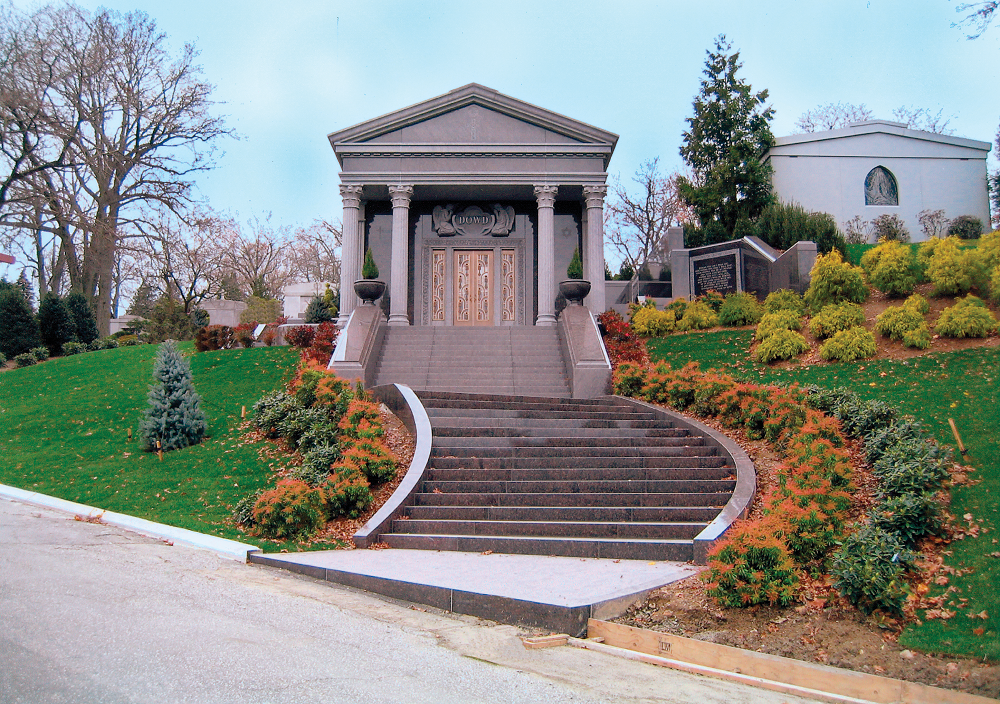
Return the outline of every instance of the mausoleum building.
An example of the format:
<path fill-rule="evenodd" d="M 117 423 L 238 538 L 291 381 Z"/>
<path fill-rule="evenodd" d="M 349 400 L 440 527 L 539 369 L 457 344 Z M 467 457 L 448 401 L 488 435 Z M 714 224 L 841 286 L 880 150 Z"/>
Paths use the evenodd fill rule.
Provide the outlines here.
<path fill-rule="evenodd" d="M 389 326 L 554 326 L 559 285 L 576 248 L 582 253 L 584 277 L 592 282 L 592 291 L 585 303 L 595 315 L 605 310 L 603 213 L 608 165 L 619 136 L 472 83 L 441 96 L 328 135 L 339 163 L 343 204 L 343 238 L 340 318 L 343 323 L 359 303 L 351 285 L 360 277 L 365 249 L 370 248 L 386 284 Z"/>
<path fill-rule="evenodd" d="M 882 214 L 894 214 L 902 218 L 915 242 L 923 238 L 918 215 L 923 210 L 943 210 L 949 219 L 970 214 L 988 225 L 990 221 L 986 160 L 992 145 L 986 142 L 906 128 L 902 123 L 873 120 L 851 124 L 847 128 L 780 137 L 764 157 L 773 169 L 772 187 L 780 201 L 799 204 L 808 210 L 830 213 L 841 228 L 855 216 L 869 222 Z"/>

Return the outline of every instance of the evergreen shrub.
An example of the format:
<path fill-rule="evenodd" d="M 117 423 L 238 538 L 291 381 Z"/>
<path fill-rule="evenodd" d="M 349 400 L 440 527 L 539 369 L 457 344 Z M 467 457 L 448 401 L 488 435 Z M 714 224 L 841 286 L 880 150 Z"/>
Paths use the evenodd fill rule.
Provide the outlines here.
<path fill-rule="evenodd" d="M 862 269 L 844 261 L 839 251 L 833 250 L 826 255 L 819 255 L 810 273 L 810 285 L 804 297 L 809 311 L 817 312 L 827 305 L 844 302 L 863 303 L 868 295 L 868 290 L 864 283 Z"/>
<path fill-rule="evenodd" d="M 780 289 L 769 294 L 764 301 L 764 305 L 765 313 L 774 313 L 780 310 L 791 310 L 795 312 L 800 316 L 805 313 L 805 302 L 802 296 L 795 291 L 788 289 Z"/>
<path fill-rule="evenodd" d="M 875 330 L 884 337 L 894 340 L 902 341 L 905 346 L 920 349 L 925 349 L 930 346 L 931 338 L 930 328 L 919 311 L 918 303 L 908 300 L 904 305 L 888 308 L 876 317 Z"/>
<path fill-rule="evenodd" d="M 825 360 L 832 361 L 850 362 L 871 357 L 877 353 L 877 347 L 875 339 L 871 332 L 860 326 L 838 332 L 820 346 L 820 357 Z"/>
<path fill-rule="evenodd" d="M 907 549 L 897 534 L 872 525 L 866 525 L 845 540 L 842 548 L 835 553 L 831 574 L 835 577 L 834 585 L 840 593 L 865 614 L 880 610 L 892 615 L 902 615 L 904 602 L 909 592 L 905 577 L 906 572 L 912 568 L 917 557 L 916 553 Z"/>
<path fill-rule="evenodd" d="M 41 362 L 47 360 L 50 356 L 48 348 L 43 346 L 33 348 L 28 352 L 35 357 L 37 362 Z"/>
<path fill-rule="evenodd" d="M 70 341 L 63 344 L 61 352 L 63 356 L 69 356 L 84 353 L 90 351 L 88 345 L 78 342 Z"/>
<path fill-rule="evenodd" d="M 972 249 L 966 250 L 962 248 L 958 238 L 952 236 L 937 242 L 926 250 L 930 253 L 926 270 L 926 276 L 934 284 L 931 296 L 957 296 L 967 294 L 972 287 L 975 266 L 976 252 Z M 922 255 L 925 247 L 921 245 Z"/>
<path fill-rule="evenodd" d="M 308 305 L 304 314 L 304 322 L 308 324 L 316 324 L 334 320 L 327 304 L 322 296 L 314 296 Z"/>
<path fill-rule="evenodd" d="M 362 277 L 365 279 L 378 279 L 380 272 L 378 267 L 375 262 L 371 248 L 369 247 L 365 253 L 362 269 Z"/>
<path fill-rule="evenodd" d="M 367 480 L 349 467 L 335 468 L 335 473 L 327 478 L 319 488 L 323 492 L 327 515 L 331 519 L 343 516 L 352 519 L 356 519 L 369 508 L 374 499 Z"/>
<path fill-rule="evenodd" d="M 5 355 L 1 352 L 0 353 L 0 367 L 2 367 L 6 365 L 7 361 L 7 359 Z"/>
<path fill-rule="evenodd" d="M 820 253 L 828 253 L 832 248 L 845 252 L 846 243 L 832 216 L 828 213 L 810 212 L 798 204 L 772 203 L 763 210 L 754 225 L 754 234 L 773 247 L 780 250 L 787 250 L 799 241 L 815 241 Z"/>
<path fill-rule="evenodd" d="M 37 357 L 32 352 L 27 352 L 17 355 L 14 359 L 15 366 L 18 368 L 22 368 L 34 365 L 38 363 Z"/>
<path fill-rule="evenodd" d="M 119 343 L 118 339 L 112 336 L 108 336 L 103 338 L 99 338 L 92 340 L 88 347 L 89 351 L 98 351 L 110 349 L 116 349 L 119 347 Z"/>
<path fill-rule="evenodd" d="M 57 354 L 66 342 L 75 341 L 75 329 L 72 317 L 65 301 L 53 293 L 49 292 L 44 295 L 39 305 L 38 323 L 42 344 L 49 348 L 51 354 Z"/>
<path fill-rule="evenodd" d="M 803 336 L 798 332 L 786 329 L 777 329 L 762 340 L 754 352 L 754 359 L 760 363 L 767 364 L 775 361 L 792 359 L 800 354 L 809 350 L 809 345 Z"/>
<path fill-rule="evenodd" d="M 922 315 L 926 315 L 930 309 L 929 303 L 925 297 L 915 292 L 904 301 L 904 306 L 910 307 L 918 312 Z"/>
<path fill-rule="evenodd" d="M 21 291 L 12 285 L 0 289 L 0 352 L 10 359 L 31 349 L 38 346 L 41 342 L 37 320 L 27 300 Z"/>
<path fill-rule="evenodd" d="M 983 232 L 983 224 L 980 219 L 970 215 L 963 215 L 955 218 L 949 223 L 948 230 L 948 235 L 967 240 L 979 238 Z"/>
<path fill-rule="evenodd" d="M 995 302 L 1000 303 L 1000 265 L 997 265 L 992 271 L 990 278 L 990 282 L 989 287 L 990 287 L 991 299 Z"/>
<path fill-rule="evenodd" d="M 676 326 L 676 319 L 673 311 L 666 310 L 660 311 L 653 306 L 641 306 L 631 315 L 630 324 L 637 334 L 649 337 L 659 337 L 672 333 Z"/>
<path fill-rule="evenodd" d="M 755 296 L 751 293 L 743 292 L 728 295 L 719 310 L 719 319 L 722 325 L 731 327 L 755 325 L 759 322 L 763 315 L 763 308 Z"/>
<path fill-rule="evenodd" d="M 822 339 L 830 337 L 841 331 L 863 325 L 865 321 L 864 313 L 860 305 L 853 303 L 845 302 L 843 303 L 824 306 L 820 312 L 813 317 L 810 323 L 810 332 L 818 338 Z"/>
<path fill-rule="evenodd" d="M 73 322 L 74 332 L 74 340 L 88 345 L 100 337 L 93 308 L 88 300 L 82 293 L 74 291 L 67 296 L 65 301 Z"/>
<path fill-rule="evenodd" d="M 255 503 L 252 513 L 254 526 L 259 534 L 264 537 L 295 540 L 307 539 L 324 525 L 326 512 L 324 492 L 301 481 L 285 479 L 278 482 L 276 487 L 260 494 Z"/>
<path fill-rule="evenodd" d="M 137 335 L 131 334 L 126 334 L 117 338 L 119 346 L 122 347 L 137 346 L 142 344 Z"/>
<path fill-rule="evenodd" d="M 794 601 L 800 581 L 799 574 L 784 541 L 778 536 L 788 529 L 772 516 L 761 520 L 741 521 L 729 528 L 725 538 L 709 552 L 708 567 L 703 577 L 708 583 L 707 593 L 722 605 L 728 607 L 743 607 L 763 604 L 786 606 Z"/>
<path fill-rule="evenodd" d="M 701 302 L 707 305 L 713 312 L 718 313 L 726 298 L 720 293 L 714 290 L 710 290 L 696 299 L 696 302 Z"/>
<path fill-rule="evenodd" d="M 869 522 L 876 528 L 897 535 L 905 547 L 913 549 L 921 539 L 929 535 L 940 535 L 943 529 L 942 511 L 939 503 L 932 492 L 910 493 L 884 498 L 869 514 Z"/>
<path fill-rule="evenodd" d="M 911 248 L 897 241 L 888 240 L 883 242 L 866 252 L 861 259 L 861 265 L 876 288 L 891 297 L 901 297 L 911 294 L 916 283 L 916 261 Z"/>
<path fill-rule="evenodd" d="M 995 317 L 979 298 L 969 295 L 942 311 L 935 325 L 935 330 L 938 334 L 954 338 L 979 338 L 986 337 L 997 331 L 998 325 Z"/>
<path fill-rule="evenodd" d="M 148 397 L 149 405 L 139 426 L 139 437 L 148 451 L 162 450 L 168 451 L 194 445 L 201 441 L 207 432 L 207 420 L 200 406 L 201 400 L 194 388 L 189 364 L 183 359 L 174 341 L 168 341 L 160 345 L 154 365 L 153 375 L 156 383 L 151 387 Z M 156 448 L 158 440 L 161 448 Z"/>

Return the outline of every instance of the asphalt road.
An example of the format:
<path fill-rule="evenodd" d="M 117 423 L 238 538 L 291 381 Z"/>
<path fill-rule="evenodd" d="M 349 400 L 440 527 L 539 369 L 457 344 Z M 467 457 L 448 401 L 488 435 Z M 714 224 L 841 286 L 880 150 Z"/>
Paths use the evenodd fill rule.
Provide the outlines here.
<path fill-rule="evenodd" d="M 61 513 L 0 499 L 0 701 L 4 704 L 184 703 L 249 704 L 369 702 L 488 703 L 690 702 L 694 704 L 803 702 L 796 698 L 567 647 L 528 651 L 521 646 L 516 628 L 427 610 L 263 567 L 242 564 L 206 551 L 171 545 L 104 525 L 79 522 Z"/>

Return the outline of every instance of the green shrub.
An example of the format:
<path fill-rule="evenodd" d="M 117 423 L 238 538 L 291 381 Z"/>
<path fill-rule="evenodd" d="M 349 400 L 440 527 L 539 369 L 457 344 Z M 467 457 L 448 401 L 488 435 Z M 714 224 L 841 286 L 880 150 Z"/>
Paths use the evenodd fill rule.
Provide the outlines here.
<path fill-rule="evenodd" d="M 814 316 L 810 323 L 810 330 L 813 335 L 821 339 L 831 337 L 837 333 L 854 327 L 863 325 L 865 321 L 864 313 L 860 305 L 846 302 L 838 304 L 824 306 L 820 312 Z"/>
<path fill-rule="evenodd" d="M 908 331 L 903 335 L 902 340 L 904 346 L 922 350 L 926 349 L 930 346 L 932 339 L 931 331 L 925 321 L 920 327 Z"/>
<path fill-rule="evenodd" d="M 371 248 L 369 246 L 365 253 L 362 269 L 362 277 L 365 279 L 377 279 L 380 273 L 379 269 L 375 262 Z"/>
<path fill-rule="evenodd" d="M 360 438 L 344 449 L 343 456 L 343 463 L 358 470 L 368 481 L 371 485 L 376 486 L 392 479 L 395 475 L 397 468 L 396 460 L 384 442 L 376 438 Z"/>
<path fill-rule="evenodd" d="M 666 306 L 665 310 L 674 312 L 676 320 L 682 318 L 688 305 L 688 301 L 685 298 L 681 297 L 674 300 Z"/>
<path fill-rule="evenodd" d="M 805 302 L 802 296 L 798 293 L 789 289 L 780 289 L 769 294 L 764 301 L 764 307 L 765 313 L 774 313 L 780 310 L 792 310 L 800 316 L 805 313 Z"/>
<path fill-rule="evenodd" d="M 788 309 L 782 309 L 775 312 L 767 313 L 762 317 L 755 330 L 754 339 L 760 342 L 776 332 L 784 330 L 792 330 L 797 331 L 801 329 L 802 325 L 802 321 L 800 315 L 795 311 Z"/>
<path fill-rule="evenodd" d="M 140 423 L 138 435 L 147 451 L 161 450 L 165 452 L 198 444 L 208 432 L 206 415 L 201 408 L 201 398 L 194 389 L 190 367 L 172 340 L 161 344 L 154 363 L 153 376 L 155 382 L 150 388 L 147 408 Z"/>
<path fill-rule="evenodd" d="M 941 534 L 943 527 L 941 507 L 933 493 L 906 494 L 888 498 L 880 502 L 869 514 L 870 523 L 877 528 L 896 535 L 907 548 L 915 548 L 919 540 L 926 536 Z"/>
<path fill-rule="evenodd" d="M 777 534 L 783 530 L 773 519 L 766 518 L 762 520 L 740 522 L 730 528 L 727 534 L 709 553 L 708 568 L 702 578 L 708 581 L 707 593 L 724 607 L 742 607 L 764 604 L 786 606 L 794 601 L 800 580 L 798 572 L 786 546 Z"/>
<path fill-rule="evenodd" d="M 119 347 L 119 343 L 118 339 L 112 336 L 95 339 L 88 345 L 89 351 L 98 351 L 110 349 L 116 349 Z"/>
<path fill-rule="evenodd" d="M 811 241 L 816 243 L 820 253 L 828 253 L 832 248 L 845 252 L 845 241 L 837 226 L 833 217 L 829 213 L 809 212 L 797 204 L 773 203 L 764 209 L 754 225 L 754 234 L 776 249 L 787 250 L 799 241 Z"/>
<path fill-rule="evenodd" d="M 340 467 L 335 469 L 335 474 L 329 477 L 320 485 L 320 489 L 323 493 L 328 518 L 336 518 L 342 516 L 352 519 L 358 518 L 372 503 L 374 499 L 367 480 L 351 467 Z"/>
<path fill-rule="evenodd" d="M 760 343 L 754 352 L 754 359 L 761 363 L 768 364 L 774 361 L 791 359 L 804 352 L 809 350 L 809 345 L 800 333 L 786 329 L 777 329 L 766 336 Z"/>
<path fill-rule="evenodd" d="M 70 341 L 63 344 L 62 347 L 62 356 L 69 356 L 84 353 L 89 351 L 89 346 L 83 343 Z"/>
<path fill-rule="evenodd" d="M 925 274 L 934 285 L 931 296 L 956 296 L 968 293 L 973 283 L 975 250 L 962 250 L 958 237 L 949 237 L 928 248 L 931 253 Z"/>
<path fill-rule="evenodd" d="M 260 496 L 264 493 L 264 489 L 260 489 L 241 498 L 236 504 L 233 509 L 233 519 L 236 524 L 251 528 L 254 526 L 253 510 Z"/>
<path fill-rule="evenodd" d="M 701 302 L 709 306 L 713 312 L 718 313 L 726 298 L 720 293 L 714 290 L 710 290 L 696 299 L 696 302 Z"/>
<path fill-rule="evenodd" d="M 955 218 L 949 223 L 948 230 L 948 235 L 957 237 L 966 240 L 979 238 L 983 233 L 983 224 L 980 219 L 970 215 L 963 215 Z"/>
<path fill-rule="evenodd" d="M 892 445 L 872 465 L 872 472 L 880 481 L 877 491 L 879 497 L 885 498 L 932 492 L 938 489 L 943 481 L 948 478 L 951 459 L 951 453 L 935 443 L 918 440 L 910 440 Z"/>
<path fill-rule="evenodd" d="M 39 305 L 38 322 L 42 344 L 49 348 L 51 354 L 56 354 L 66 342 L 75 341 L 75 329 L 72 316 L 64 300 L 50 292 L 44 295 Z"/>
<path fill-rule="evenodd" d="M 896 534 L 871 525 L 866 525 L 849 537 L 835 554 L 831 573 L 835 579 L 834 587 L 849 601 L 866 614 L 881 610 L 891 615 L 900 615 L 909 590 L 904 578 L 907 570 L 911 569 L 916 559 L 916 554 L 906 548 L 902 541 Z"/>
<path fill-rule="evenodd" d="M 982 236 L 978 243 L 978 248 L 979 255 L 986 269 L 992 271 L 995 267 L 1000 266 L 1000 230 L 996 230 Z"/>
<path fill-rule="evenodd" d="M 15 366 L 18 368 L 23 368 L 37 364 L 38 360 L 35 355 L 30 352 L 26 352 L 18 355 L 14 359 Z"/>
<path fill-rule="evenodd" d="M 66 296 L 65 302 L 73 322 L 74 334 L 74 340 L 88 345 L 99 337 L 99 333 L 93 308 L 91 304 L 83 294 L 75 291 Z"/>
<path fill-rule="evenodd" d="M 755 325 L 759 322 L 763 315 L 763 308 L 755 296 L 750 293 L 734 293 L 727 296 L 719 310 L 719 318 L 722 325 L 731 327 Z"/>
<path fill-rule="evenodd" d="M 990 287 L 991 299 L 1000 304 L 1000 265 L 997 265 L 992 271 L 990 279 Z"/>
<path fill-rule="evenodd" d="M 838 332 L 831 338 L 824 342 L 820 348 L 820 355 L 823 360 L 848 362 L 868 358 L 874 356 L 878 350 L 875 339 L 871 332 L 860 326 Z"/>
<path fill-rule="evenodd" d="M 910 242 L 910 235 L 902 218 L 895 214 L 884 214 L 875 218 L 871 223 L 872 230 L 876 241 L 880 241 L 885 240 L 906 243 Z"/>
<path fill-rule="evenodd" d="M 638 308 L 631 317 L 631 325 L 637 334 L 649 337 L 659 337 L 672 333 L 676 325 L 674 312 L 669 310 L 659 311 L 653 306 L 643 306 Z"/>
<path fill-rule="evenodd" d="M 805 303 L 810 311 L 817 312 L 827 305 L 844 302 L 863 303 L 869 293 L 863 281 L 862 269 L 844 261 L 839 251 L 833 249 L 828 255 L 819 255 L 810 273 L 810 285 L 805 295 Z"/>
<path fill-rule="evenodd" d="M 322 439 L 326 437 L 336 437 L 336 425 L 332 424 L 329 415 L 321 408 L 306 408 L 296 404 L 277 425 L 277 435 L 285 440 L 289 448 L 307 450 L 311 449 L 317 445 L 330 444 Z"/>
<path fill-rule="evenodd" d="M 572 280 L 579 279 L 583 279 L 583 267 L 579 247 L 575 248 L 570 262 L 567 268 L 567 278 Z"/>
<path fill-rule="evenodd" d="M 252 512 L 254 526 L 260 535 L 267 538 L 296 540 L 308 538 L 324 525 L 326 512 L 324 492 L 301 481 L 291 480 L 281 480 L 274 489 L 263 492 L 257 499 Z"/>
<path fill-rule="evenodd" d="M 132 334 L 126 334 L 118 337 L 118 343 L 120 347 L 137 346 L 143 344 L 136 335 Z"/>
<path fill-rule="evenodd" d="M 255 296 L 250 296 L 247 300 L 247 308 L 240 313 L 240 324 L 267 324 L 275 322 L 281 314 L 282 305 L 280 300 Z"/>
<path fill-rule="evenodd" d="M 648 369 L 643 365 L 632 362 L 623 362 L 615 367 L 613 374 L 613 386 L 615 394 L 630 397 L 637 397 L 645 384 L 648 376 Z"/>
<path fill-rule="evenodd" d="M 911 416 L 907 416 L 898 419 L 886 426 L 875 429 L 870 433 L 864 436 L 865 451 L 868 461 L 874 463 L 888 453 L 892 452 L 896 446 L 906 447 L 905 453 L 912 453 L 914 447 L 919 447 L 921 443 L 925 443 L 929 436 L 922 423 Z"/>
<path fill-rule="evenodd" d="M 998 324 L 996 319 L 977 297 L 969 295 L 942 311 L 935 326 L 935 330 L 938 334 L 954 338 L 979 338 L 986 337 L 997 330 Z"/>
<path fill-rule="evenodd" d="M 50 356 L 48 348 L 43 346 L 39 346 L 32 349 L 28 352 L 35 357 L 37 362 L 41 362 L 47 360 Z"/>
<path fill-rule="evenodd" d="M 7 361 L 7 359 L 5 355 L 1 352 L 0 353 L 0 367 L 2 367 L 6 365 Z"/>
<path fill-rule="evenodd" d="M 315 324 L 334 320 L 333 316 L 322 296 L 314 296 L 308 305 L 304 314 L 304 322 L 308 324 Z"/>
<path fill-rule="evenodd" d="M 886 241 L 862 255 L 861 265 L 868 275 L 870 281 L 876 288 L 892 297 L 901 297 L 911 294 L 916 283 L 916 262 L 911 248 L 896 241 Z"/>
<path fill-rule="evenodd" d="M 678 321 L 676 326 L 677 330 L 682 331 L 699 330 L 712 328 L 719 326 L 719 317 L 706 302 L 696 301 L 687 305 L 682 316 Z"/>
<path fill-rule="evenodd" d="M 31 307 L 21 291 L 11 285 L 0 290 L 0 352 L 8 359 L 36 347 L 41 343 L 38 324 Z"/>
<path fill-rule="evenodd" d="M 914 306 L 903 305 L 888 308 L 876 317 L 875 326 L 875 331 L 885 337 L 895 340 L 902 340 L 905 333 L 926 325 L 923 317 Z"/>

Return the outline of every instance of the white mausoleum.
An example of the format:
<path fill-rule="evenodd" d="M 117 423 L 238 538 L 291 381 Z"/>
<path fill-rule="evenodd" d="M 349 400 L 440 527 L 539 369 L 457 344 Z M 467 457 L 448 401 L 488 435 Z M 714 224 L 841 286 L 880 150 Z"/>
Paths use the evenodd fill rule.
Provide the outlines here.
<path fill-rule="evenodd" d="M 857 215 L 867 222 L 883 214 L 896 214 L 904 220 L 914 242 L 924 239 L 917 215 L 923 210 L 943 210 L 948 218 L 966 215 L 977 216 L 987 227 L 990 221 L 986 160 L 991 148 L 991 143 L 906 128 L 904 124 L 880 120 L 853 123 L 847 128 L 780 137 L 764 157 L 773 169 L 772 185 L 781 202 L 799 204 L 808 210 L 831 213 L 840 227 Z"/>

